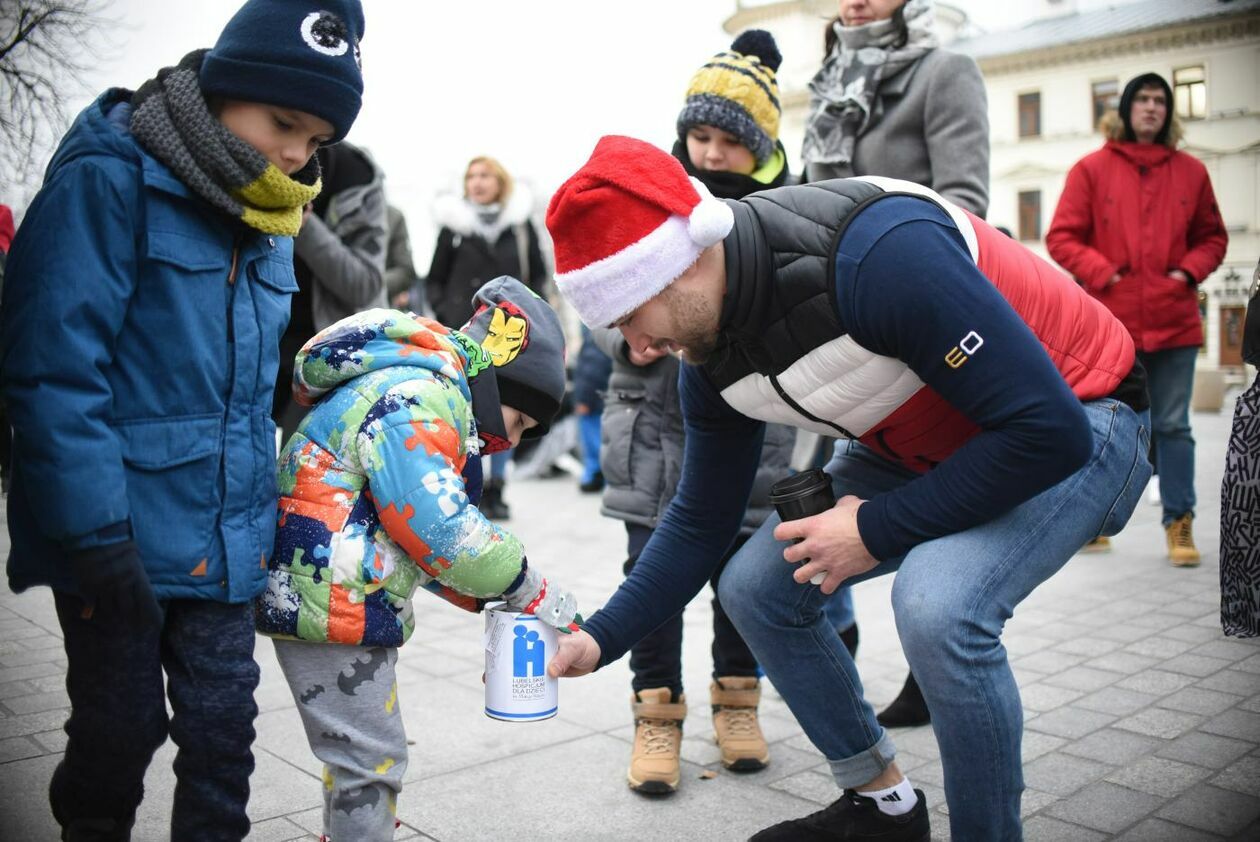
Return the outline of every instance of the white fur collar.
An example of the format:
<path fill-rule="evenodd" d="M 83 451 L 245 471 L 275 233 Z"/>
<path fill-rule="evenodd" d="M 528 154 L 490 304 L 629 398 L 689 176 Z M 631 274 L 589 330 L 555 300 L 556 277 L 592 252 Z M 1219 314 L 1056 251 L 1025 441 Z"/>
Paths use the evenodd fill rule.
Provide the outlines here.
<path fill-rule="evenodd" d="M 436 222 L 462 236 L 476 235 L 493 244 L 507 228 L 527 222 L 532 209 L 533 197 L 528 188 L 518 182 L 506 206 L 493 222 L 487 223 L 477 213 L 473 204 L 461 196 L 452 194 L 441 195 L 434 201 L 433 216 Z"/>

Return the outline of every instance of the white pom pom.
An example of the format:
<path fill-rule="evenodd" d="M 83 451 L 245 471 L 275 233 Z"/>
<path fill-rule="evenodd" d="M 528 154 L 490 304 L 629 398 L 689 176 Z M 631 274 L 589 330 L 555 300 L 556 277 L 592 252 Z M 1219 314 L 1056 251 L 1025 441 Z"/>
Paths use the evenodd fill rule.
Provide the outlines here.
<path fill-rule="evenodd" d="M 730 231 L 733 226 L 733 212 L 724 202 L 713 197 L 703 183 L 693 177 L 691 181 L 700 195 L 701 201 L 691 212 L 688 218 L 688 230 L 691 240 L 702 248 L 706 248 L 715 244 L 724 238 Z"/>

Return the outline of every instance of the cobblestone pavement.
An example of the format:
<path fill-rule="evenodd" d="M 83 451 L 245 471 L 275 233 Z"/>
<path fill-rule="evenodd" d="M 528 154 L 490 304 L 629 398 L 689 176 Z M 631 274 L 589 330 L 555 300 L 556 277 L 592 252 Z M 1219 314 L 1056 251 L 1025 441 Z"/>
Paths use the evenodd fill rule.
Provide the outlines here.
<path fill-rule="evenodd" d="M 1206 560 L 1198 569 L 1172 569 L 1165 560 L 1157 507 L 1143 503 L 1109 555 L 1079 555 L 1018 609 L 1004 636 L 1026 707 L 1024 831 L 1027 840 L 1260 840 L 1260 642 L 1225 638 L 1219 630 L 1217 552 L 1220 478 L 1229 411 L 1197 415 L 1199 515 L 1195 533 Z M 669 799 L 647 799 L 629 791 L 623 778 L 633 736 L 625 659 L 593 676 L 562 683 L 558 717 L 539 723 L 502 723 L 482 715 L 482 619 L 420 595 L 416 635 L 401 652 L 398 675 L 408 733 L 414 743 L 399 808 L 399 839 L 486 840 L 742 839 L 766 824 L 812 811 L 837 797 L 825 765 L 772 689 L 763 703 L 762 724 L 772 744 L 772 764 L 761 773 L 738 775 L 722 771 L 712 737 L 707 698 L 711 610 L 705 593 L 687 609 L 685 671 L 691 706 L 685 729 L 683 787 Z M 0 840 L 55 840 L 46 800 L 47 783 L 65 745 L 64 657 L 49 591 L 42 589 L 15 596 L 3 588 L 0 606 Z M 625 535 L 620 524 L 599 517 L 597 497 L 580 495 L 571 479 L 519 482 L 509 487 L 513 527 L 525 538 L 532 562 L 577 593 L 588 611 L 607 597 L 619 582 Z M 271 842 L 313 838 L 319 831 L 320 778 L 269 642 L 260 638 L 257 655 L 263 667 L 249 838 Z M 895 695 L 906 672 L 889 609 L 890 578 L 855 589 L 862 640 L 858 661 L 871 701 L 880 707 Z M 929 727 L 895 732 L 901 766 L 930 799 L 934 839 L 949 838 L 937 743 Z M 173 787 L 169 742 L 154 759 L 134 834 L 136 840 L 165 840 Z"/>

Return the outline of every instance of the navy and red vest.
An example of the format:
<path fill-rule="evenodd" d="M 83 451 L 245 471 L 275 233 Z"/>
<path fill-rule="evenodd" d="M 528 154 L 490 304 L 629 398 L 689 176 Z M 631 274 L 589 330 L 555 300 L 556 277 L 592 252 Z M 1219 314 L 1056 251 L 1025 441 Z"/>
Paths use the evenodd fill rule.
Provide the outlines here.
<path fill-rule="evenodd" d="M 885 457 L 922 473 L 933 468 L 979 431 L 979 427 L 929 387 L 901 360 L 872 352 L 850 336 L 838 316 L 835 262 L 843 233 L 853 217 L 888 195 L 912 195 L 938 204 L 956 225 L 977 265 L 1038 338 L 1067 385 L 1082 402 L 1113 395 L 1134 369 L 1135 345 L 1122 324 L 1064 274 L 982 220 L 918 184 L 893 179 L 868 177 L 836 180 L 754 194 L 732 205 L 736 225 L 725 240 L 727 283 L 719 345 L 703 368 L 729 406 L 752 418 L 858 440 Z M 983 337 L 968 334 L 951 352 L 959 363 L 980 347 Z"/>

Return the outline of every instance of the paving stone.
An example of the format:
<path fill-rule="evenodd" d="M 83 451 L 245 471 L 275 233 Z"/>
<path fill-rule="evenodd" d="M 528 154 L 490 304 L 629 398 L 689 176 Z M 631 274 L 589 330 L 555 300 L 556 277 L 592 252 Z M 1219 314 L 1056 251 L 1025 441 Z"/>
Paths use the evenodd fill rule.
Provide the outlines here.
<path fill-rule="evenodd" d="M 1205 719 L 1201 715 L 1160 708 L 1150 708 L 1114 723 L 1114 727 L 1167 740 L 1173 739 L 1200 724 Z"/>
<path fill-rule="evenodd" d="M 21 641 L 23 647 L 28 650 L 60 649 L 64 646 L 64 642 L 62 638 L 49 635 L 34 637 L 27 638 Z"/>
<path fill-rule="evenodd" d="M 1159 739 L 1111 727 L 1101 729 L 1062 748 L 1063 752 L 1113 765 L 1129 763 L 1159 747 L 1162 743 Z"/>
<path fill-rule="evenodd" d="M 1065 754 L 1051 753 L 1025 765 L 1024 774 L 1026 786 L 1062 797 L 1070 794 L 1110 773 L 1115 767 L 1109 765 Z"/>
<path fill-rule="evenodd" d="M 1260 742 L 1260 714 L 1235 709 L 1221 714 L 1210 719 L 1203 723 L 1200 730 L 1220 735 L 1249 741 L 1253 743 Z"/>
<path fill-rule="evenodd" d="M 1150 669 L 1130 676 L 1117 682 L 1117 686 L 1159 696 L 1168 695 L 1194 683 L 1193 677 L 1182 674 L 1155 669 Z"/>
<path fill-rule="evenodd" d="M 823 805 L 830 804 L 839 797 L 839 791 L 835 780 L 830 776 L 810 771 L 795 774 L 769 784 L 770 788 L 782 791 L 799 798 Z"/>
<path fill-rule="evenodd" d="M 1074 638 L 1070 638 L 1054 646 L 1053 650 L 1092 657 L 1097 657 L 1115 650 L 1120 644 L 1116 641 L 1090 636 L 1085 636 Z"/>
<path fill-rule="evenodd" d="M 1020 813 L 1021 819 L 1026 819 L 1059 800 L 1059 796 L 1026 787 L 1021 795 L 1020 806 Z"/>
<path fill-rule="evenodd" d="M 1211 641 L 1223 641 L 1223 635 L 1219 628 L 1209 628 L 1191 625 L 1183 625 L 1166 630 L 1163 635 L 1171 638 L 1199 643 L 1205 643 Z M 1225 655 L 1219 655 L 1211 651 L 1205 651 L 1200 654 L 1221 657 Z"/>
<path fill-rule="evenodd" d="M 1156 818 L 1148 818 L 1116 838 L 1116 842 L 1217 842 L 1222 838 L 1214 834 L 1207 834 L 1182 825 L 1176 824 Z"/>
<path fill-rule="evenodd" d="M 1237 704 L 1239 708 L 1248 711 L 1260 713 L 1260 694 L 1259 694 Z"/>
<path fill-rule="evenodd" d="M 1161 659 L 1136 654 L 1124 651 L 1115 651 L 1086 661 L 1083 665 L 1091 668 L 1129 674 L 1137 673 L 1155 666 L 1161 663 Z"/>
<path fill-rule="evenodd" d="M 1247 756 L 1232 764 L 1210 781 L 1211 785 L 1251 795 L 1260 794 L 1260 757 L 1254 756 Z"/>
<path fill-rule="evenodd" d="M 1209 832 L 1227 835 L 1235 833 L 1248 825 L 1260 815 L 1260 798 L 1204 784 L 1200 784 L 1188 791 L 1172 803 L 1159 810 L 1157 815 L 1162 818 Z"/>
<path fill-rule="evenodd" d="M 1114 721 L 1116 717 L 1109 714 L 1077 708 L 1072 706 L 1064 706 L 1039 716 L 1026 724 L 1028 728 L 1057 736 L 1077 739 Z"/>
<path fill-rule="evenodd" d="M 1146 756 L 1124 764 L 1118 770 L 1107 776 L 1106 780 L 1132 789 L 1165 798 L 1173 798 L 1206 778 L 1212 771 L 1202 767 L 1153 756 Z"/>
<path fill-rule="evenodd" d="M 1004 636 L 1003 643 L 1008 653 L 1008 657 L 1013 660 L 1048 648 L 1056 643 L 1055 639 L 1034 634 L 1021 634 L 1015 633 L 1008 638 Z"/>
<path fill-rule="evenodd" d="M 47 663 L 65 663 L 65 652 L 58 648 L 45 649 L 27 650 L 0 657 L 0 665 L 7 669 L 34 664 Z"/>
<path fill-rule="evenodd" d="M 0 685 L 0 701 L 22 696 L 28 695 L 36 691 L 29 681 L 14 681 L 6 684 Z"/>
<path fill-rule="evenodd" d="M 1206 677 L 1231 666 L 1233 662 L 1224 659 L 1205 656 L 1187 652 L 1164 661 L 1160 666 L 1161 669 L 1191 675 L 1200 678 Z"/>
<path fill-rule="evenodd" d="M 1121 673 L 1092 668 L 1088 666 L 1078 665 L 1049 676 L 1043 681 L 1047 684 L 1087 692 L 1095 691 L 1114 683 L 1125 676 Z"/>
<path fill-rule="evenodd" d="M 1084 661 L 1086 656 L 1050 650 L 1042 650 L 1018 659 L 1014 663 L 1024 669 L 1028 669 L 1048 674 L 1057 674 Z"/>
<path fill-rule="evenodd" d="M 1135 625 L 1150 629 L 1154 633 L 1161 633 L 1168 629 L 1178 626 L 1187 622 L 1187 618 L 1170 610 L 1165 606 L 1163 610 L 1153 611 L 1132 617 L 1128 620 Z M 1200 609 L 1194 608 L 1195 613 Z"/>
<path fill-rule="evenodd" d="M 1023 839 L 1027 842 L 1091 842 L 1108 838 L 1105 834 L 1090 830 L 1079 825 L 1067 823 L 1041 814 L 1030 819 L 1023 824 Z"/>
<path fill-rule="evenodd" d="M 1247 754 L 1255 747 L 1251 743 L 1198 731 L 1193 731 L 1174 740 L 1156 752 L 1156 756 L 1187 762 L 1214 769 L 1223 769 L 1239 758 Z"/>
<path fill-rule="evenodd" d="M 38 693 L 6 699 L 3 703 L 12 713 L 16 715 L 61 709 L 67 709 L 71 706 L 68 695 L 63 688 L 62 690 L 46 693 Z"/>
<path fill-rule="evenodd" d="M 1240 697 L 1192 686 L 1159 700 L 1158 707 L 1160 707 L 1208 716 L 1221 713 L 1237 705 L 1243 701 Z"/>
<path fill-rule="evenodd" d="M 68 740 L 68 736 L 63 728 L 51 731 L 41 732 L 30 736 L 41 746 L 45 753 L 51 754 L 64 753 Z"/>
<path fill-rule="evenodd" d="M 1192 652 L 1193 654 L 1221 658 L 1232 661 L 1241 661 L 1256 654 L 1260 648 L 1260 643 L 1236 639 L 1215 639 L 1196 647 Z M 1190 626 L 1185 629 L 1195 629 L 1199 627 Z"/>
<path fill-rule="evenodd" d="M 292 842 L 296 840 L 307 840 L 311 837 L 304 829 L 282 817 L 253 823 L 249 833 L 250 842 Z M 393 839 L 397 840 L 400 838 L 396 833 Z"/>
<path fill-rule="evenodd" d="M 1150 637 L 1150 630 L 1136 625 L 1122 623 L 1098 627 L 1093 633 L 1098 637 L 1123 643 L 1130 643 Z"/>
<path fill-rule="evenodd" d="M 1260 676 L 1239 670 L 1227 669 L 1217 673 L 1196 683 L 1200 687 L 1238 695 L 1249 696 L 1260 692 Z"/>
<path fill-rule="evenodd" d="M 44 754 L 40 747 L 28 737 L 23 736 L 0 740 L 0 763 L 5 763 L 37 756 Z"/>
<path fill-rule="evenodd" d="M 1260 654 L 1256 654 L 1251 657 L 1237 663 L 1235 668 L 1255 674 L 1260 674 Z"/>
<path fill-rule="evenodd" d="M 1022 736 L 1021 748 L 1022 762 L 1026 764 L 1039 757 L 1057 749 L 1068 742 L 1066 738 L 1038 732 L 1026 730 Z"/>
<path fill-rule="evenodd" d="M 1133 642 L 1124 647 L 1124 651 L 1144 656 L 1165 659 L 1174 657 L 1194 647 L 1193 643 L 1157 636 Z"/>
<path fill-rule="evenodd" d="M 1082 708 L 1123 716 L 1130 714 L 1149 706 L 1160 697 L 1112 686 L 1110 686 L 1076 700 L 1075 705 Z"/>
<path fill-rule="evenodd" d="M 11 737 L 29 735 L 58 728 L 64 724 L 68 713 L 64 710 L 54 710 L 22 715 L 17 715 L 0 719 L 0 739 L 5 739 Z"/>
<path fill-rule="evenodd" d="M 1048 711 L 1078 698 L 1083 695 L 1081 691 L 1040 682 L 1020 687 L 1020 696 L 1023 707 L 1036 711 Z"/>
<path fill-rule="evenodd" d="M 1145 817 L 1164 802 L 1162 798 L 1122 787 L 1103 781 L 1086 788 L 1048 807 L 1045 814 L 1111 834 L 1117 833 Z"/>
<path fill-rule="evenodd" d="M 50 662 L 43 662 L 8 668 L 0 668 L 0 685 L 14 681 L 52 675 L 64 675 L 65 670 L 62 665 Z"/>

